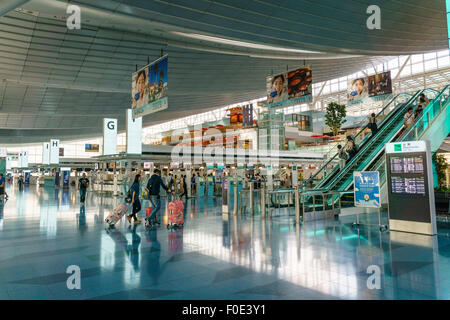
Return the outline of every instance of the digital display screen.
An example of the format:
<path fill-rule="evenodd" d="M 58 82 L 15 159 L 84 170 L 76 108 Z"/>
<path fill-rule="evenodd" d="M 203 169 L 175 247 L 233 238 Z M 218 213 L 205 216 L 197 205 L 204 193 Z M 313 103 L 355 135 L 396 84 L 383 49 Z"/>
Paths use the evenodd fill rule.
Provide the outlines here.
<path fill-rule="evenodd" d="M 409 157 L 391 157 L 390 162 L 391 166 L 391 173 L 393 174 L 404 173 L 422 173 L 423 175 L 424 169 L 424 161 L 422 157 L 421 156 L 417 156 L 411 157 L 413 156 Z"/>
<path fill-rule="evenodd" d="M 407 194 L 412 194 L 425 195 L 425 181 L 424 177 L 416 178 L 394 177 L 392 177 L 391 180 L 392 193 Z"/>

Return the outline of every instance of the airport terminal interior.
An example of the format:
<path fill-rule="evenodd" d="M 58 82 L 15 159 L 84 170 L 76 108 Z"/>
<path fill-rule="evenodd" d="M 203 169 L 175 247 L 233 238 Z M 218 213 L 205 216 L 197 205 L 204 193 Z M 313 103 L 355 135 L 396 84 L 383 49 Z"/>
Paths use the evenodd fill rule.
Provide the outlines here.
<path fill-rule="evenodd" d="M 447 1 L 371 1 L 173 0 L 0 0 L 0 300 L 416 300 L 449 300 L 450 294 L 450 62 Z"/>

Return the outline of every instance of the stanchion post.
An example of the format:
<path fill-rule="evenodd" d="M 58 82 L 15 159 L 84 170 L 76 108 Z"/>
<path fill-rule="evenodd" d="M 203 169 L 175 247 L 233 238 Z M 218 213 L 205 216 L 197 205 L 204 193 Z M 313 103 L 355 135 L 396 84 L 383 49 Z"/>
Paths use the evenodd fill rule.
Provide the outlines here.
<path fill-rule="evenodd" d="M 252 217 L 254 214 L 254 207 L 253 203 L 254 199 L 254 186 L 252 181 L 249 185 L 249 193 L 250 193 L 249 198 L 250 204 L 249 202 L 250 214 Z"/>
<path fill-rule="evenodd" d="M 294 187 L 294 192 L 295 210 L 296 220 L 296 224 L 299 224 L 300 222 L 300 215 L 299 200 L 299 196 L 298 189 L 297 185 L 295 186 Z"/>

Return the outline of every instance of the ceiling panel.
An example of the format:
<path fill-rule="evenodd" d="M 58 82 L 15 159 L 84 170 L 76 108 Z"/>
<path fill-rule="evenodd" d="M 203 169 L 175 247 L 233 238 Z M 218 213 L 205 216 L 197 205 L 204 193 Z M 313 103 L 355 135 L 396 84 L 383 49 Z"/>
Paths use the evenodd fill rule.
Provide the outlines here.
<path fill-rule="evenodd" d="M 67 1 L 54 0 L 31 0 L 25 5 L 0 18 L 0 141 L 9 134 L 17 141 L 32 140 L 61 136 L 101 135 L 103 117 L 119 117 L 119 130 L 123 130 L 125 110 L 130 106 L 132 72 L 160 56 L 161 49 L 169 55 L 169 109 L 143 118 L 145 126 L 264 96 L 266 76 L 300 66 L 305 62 L 313 66 L 313 82 L 319 82 L 344 76 L 389 59 L 391 55 L 445 49 L 448 45 L 443 1 L 431 0 L 434 5 L 425 5 L 420 1 L 377 1 L 382 10 L 382 30 L 369 31 L 365 26 L 367 6 L 371 4 L 369 0 L 349 1 L 322 0 L 318 1 L 295 0 L 279 2 L 264 0 L 222 0 L 218 1 L 198 0 L 122 0 L 114 1 L 85 0 L 71 1 L 82 7 L 82 30 L 67 30 L 65 23 Z M 427 25 L 427 33 L 424 37 L 423 25 Z"/>

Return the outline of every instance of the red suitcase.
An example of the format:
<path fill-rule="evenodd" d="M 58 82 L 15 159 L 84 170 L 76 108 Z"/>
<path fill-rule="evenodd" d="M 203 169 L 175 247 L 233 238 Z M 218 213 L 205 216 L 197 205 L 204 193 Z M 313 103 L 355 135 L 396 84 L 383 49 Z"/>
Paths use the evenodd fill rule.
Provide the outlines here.
<path fill-rule="evenodd" d="M 179 205 L 178 206 L 176 201 L 177 200 L 169 202 L 168 207 L 168 223 L 167 227 L 181 226 L 184 224 L 184 220 L 183 211 Z"/>

